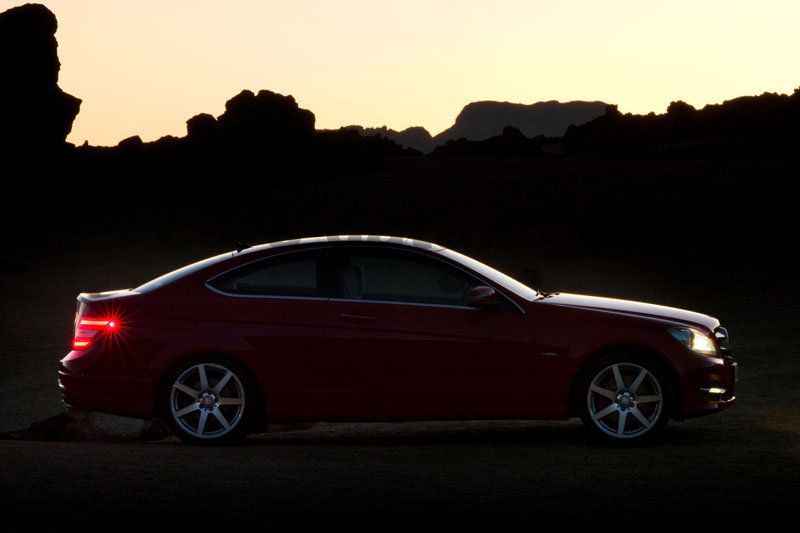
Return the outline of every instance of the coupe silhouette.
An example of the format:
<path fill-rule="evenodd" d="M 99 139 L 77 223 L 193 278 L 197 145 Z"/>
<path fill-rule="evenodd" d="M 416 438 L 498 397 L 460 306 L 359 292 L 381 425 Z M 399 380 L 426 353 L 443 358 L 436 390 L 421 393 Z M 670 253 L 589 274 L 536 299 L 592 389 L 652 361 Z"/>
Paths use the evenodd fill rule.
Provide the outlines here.
<path fill-rule="evenodd" d="M 79 294 L 72 349 L 59 366 L 59 384 L 67 407 L 145 418 L 163 417 L 178 437 L 192 444 L 233 443 L 270 422 L 481 419 L 566 419 L 579 415 L 593 435 L 620 443 L 650 438 L 670 420 L 716 413 L 733 404 L 737 365 L 730 357 L 728 334 L 717 319 L 691 311 L 609 298 L 537 291 L 488 266 L 452 250 L 431 243 L 395 237 L 337 236 L 294 240 L 237 249 L 176 270 L 133 289 Z"/>

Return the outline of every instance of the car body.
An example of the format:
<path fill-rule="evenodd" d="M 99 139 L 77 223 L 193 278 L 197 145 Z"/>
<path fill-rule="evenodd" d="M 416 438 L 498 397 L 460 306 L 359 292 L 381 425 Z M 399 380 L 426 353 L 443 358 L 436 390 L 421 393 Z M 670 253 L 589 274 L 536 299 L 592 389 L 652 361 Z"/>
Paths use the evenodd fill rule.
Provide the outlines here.
<path fill-rule="evenodd" d="M 269 422 L 446 419 L 564 419 L 623 409 L 636 402 L 620 396 L 636 377 L 659 393 L 658 415 L 640 430 L 666 418 L 681 419 L 722 411 L 735 401 L 736 364 L 728 354 L 727 333 L 717 319 L 695 312 L 649 304 L 583 295 L 538 292 L 468 257 L 432 243 L 395 237 L 345 236 L 301 239 L 252 247 L 209 258 L 132 289 L 79 295 L 73 349 L 60 363 L 59 382 L 67 406 L 141 418 L 164 416 L 190 410 L 200 410 L 196 418 L 220 419 L 217 436 L 225 437 L 224 425 L 241 420 L 246 389 L 249 431 Z M 207 382 L 208 371 L 242 397 L 238 412 L 220 416 L 219 396 Z M 636 433 L 620 414 L 598 432 L 622 439 L 642 437 L 650 431 Z M 189 441 L 216 441 L 212 434 L 182 435 Z M 696 352 L 692 338 L 706 344 L 706 354 Z M 609 385 L 599 385 L 602 370 Z"/>

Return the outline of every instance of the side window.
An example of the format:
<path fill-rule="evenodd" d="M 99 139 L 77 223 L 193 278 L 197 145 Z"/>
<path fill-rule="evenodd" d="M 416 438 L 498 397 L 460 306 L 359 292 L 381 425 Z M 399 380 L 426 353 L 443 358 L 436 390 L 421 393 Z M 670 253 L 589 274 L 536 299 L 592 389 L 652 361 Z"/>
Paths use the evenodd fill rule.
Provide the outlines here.
<path fill-rule="evenodd" d="M 386 301 L 446 305 L 467 305 L 468 290 L 479 283 L 473 278 L 446 264 L 415 254 L 391 251 L 363 251 L 355 250 L 340 257 L 336 264 L 342 295 L 347 299 Z"/>
<path fill-rule="evenodd" d="M 234 294 L 276 296 L 313 297 L 321 295 L 321 288 L 318 261 L 317 257 L 305 254 L 301 256 L 293 255 L 260 261 L 240 268 L 213 279 L 209 284 L 218 290 Z"/>

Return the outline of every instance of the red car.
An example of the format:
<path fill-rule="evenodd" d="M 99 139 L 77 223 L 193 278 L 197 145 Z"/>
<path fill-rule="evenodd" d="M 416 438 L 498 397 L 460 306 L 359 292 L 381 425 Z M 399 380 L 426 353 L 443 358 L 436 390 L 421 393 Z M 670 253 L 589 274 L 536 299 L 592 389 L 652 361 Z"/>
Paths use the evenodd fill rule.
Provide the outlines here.
<path fill-rule="evenodd" d="M 729 355 L 729 336 L 717 319 L 691 311 L 615 299 L 537 291 L 471 258 L 432 243 L 390 237 L 353 236 L 310 238 L 251 247 L 199 261 L 132 289 L 79 295 L 72 350 L 60 363 L 59 382 L 66 406 L 144 418 L 163 416 L 183 441 L 206 444 L 231 443 L 269 422 L 440 419 L 565 419 L 579 415 L 593 434 L 617 441 L 641 440 L 655 434 L 670 418 L 681 419 L 718 412 L 733 404 L 737 365 Z"/>

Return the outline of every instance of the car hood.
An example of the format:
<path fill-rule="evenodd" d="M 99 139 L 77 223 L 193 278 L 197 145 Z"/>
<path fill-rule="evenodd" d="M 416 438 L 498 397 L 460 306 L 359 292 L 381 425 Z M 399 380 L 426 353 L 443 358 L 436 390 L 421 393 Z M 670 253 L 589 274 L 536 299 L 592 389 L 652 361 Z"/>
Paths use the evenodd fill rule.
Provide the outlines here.
<path fill-rule="evenodd" d="M 712 331 L 719 326 L 719 321 L 715 318 L 704 314 L 682 309 L 640 302 L 618 299 L 566 293 L 554 293 L 546 297 L 542 302 L 551 305 L 602 311 L 639 317 L 652 318 L 693 325 L 699 325 L 707 328 Z"/>

